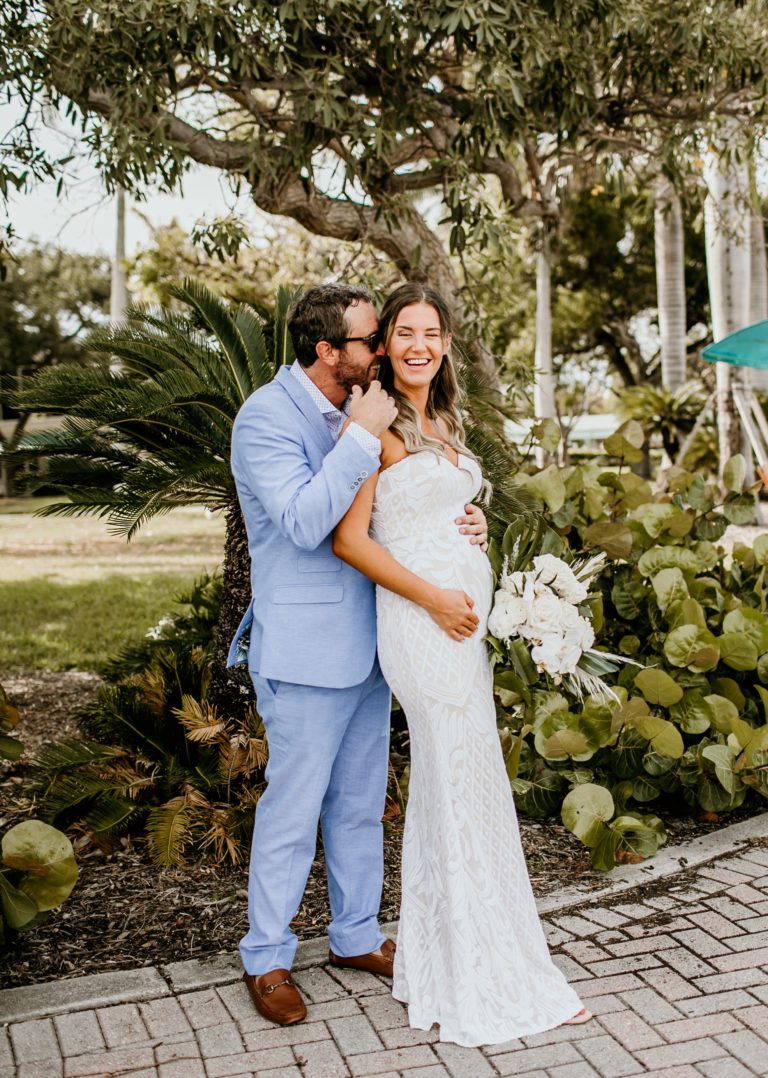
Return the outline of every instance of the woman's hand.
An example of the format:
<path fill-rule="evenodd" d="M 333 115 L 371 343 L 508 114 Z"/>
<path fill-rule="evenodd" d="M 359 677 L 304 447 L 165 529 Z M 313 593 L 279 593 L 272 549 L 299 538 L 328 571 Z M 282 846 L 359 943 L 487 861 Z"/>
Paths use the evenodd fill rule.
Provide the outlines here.
<path fill-rule="evenodd" d="M 455 589 L 436 589 L 434 596 L 424 607 L 440 628 L 447 632 L 450 637 L 457 641 L 462 641 L 473 634 L 479 623 L 479 618 L 473 611 L 474 601 L 463 591 Z"/>
<path fill-rule="evenodd" d="M 470 535 L 470 543 L 480 546 L 483 552 L 487 551 L 488 545 L 488 529 L 486 517 L 480 508 L 470 503 L 465 506 L 465 511 L 467 515 L 456 519 L 456 524 L 460 525 L 460 533 Z"/>

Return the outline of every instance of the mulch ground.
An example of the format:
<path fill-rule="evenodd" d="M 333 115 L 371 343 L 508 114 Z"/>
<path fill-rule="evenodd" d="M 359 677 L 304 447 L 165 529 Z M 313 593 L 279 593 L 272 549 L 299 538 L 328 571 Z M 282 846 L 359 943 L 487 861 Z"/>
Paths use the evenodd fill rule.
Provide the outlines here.
<path fill-rule="evenodd" d="M 150 860 L 144 840 L 124 837 L 108 848 L 97 848 L 74 836 L 81 876 L 71 896 L 48 920 L 32 931 L 14 936 L 6 953 L 0 956 L 0 982 L 4 988 L 61 978 L 159 964 L 232 952 L 246 929 L 247 866 L 212 866 L 204 861 L 184 869 L 159 870 Z M 77 734 L 70 715 L 99 687 L 97 676 L 80 672 L 44 673 L 3 677 L 3 686 L 23 716 L 17 732 L 26 747 L 25 756 L 16 764 L 0 765 L 0 832 L 8 826 L 21 785 L 25 763 L 44 742 Z M 588 850 L 556 820 L 537 821 L 521 818 L 520 829 L 534 891 L 539 896 L 576 884 L 588 890 L 602 886 L 606 877 L 592 868 Z M 303 901 L 292 927 L 302 940 L 324 934 L 329 917 L 321 843 Z M 386 824 L 385 855 L 385 883 L 381 911 L 382 922 L 398 917 L 401 822 Z M 765 806 L 757 801 L 716 821 L 664 816 L 670 842 L 679 842 L 762 811 Z"/>

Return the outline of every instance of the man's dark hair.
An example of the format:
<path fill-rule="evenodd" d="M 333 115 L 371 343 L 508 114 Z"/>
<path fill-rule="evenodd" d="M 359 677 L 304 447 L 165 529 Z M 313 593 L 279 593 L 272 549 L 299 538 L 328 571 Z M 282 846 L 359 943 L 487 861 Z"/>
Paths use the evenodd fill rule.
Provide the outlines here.
<path fill-rule="evenodd" d="M 312 286 L 292 306 L 287 316 L 287 326 L 292 339 L 295 355 L 303 368 L 311 367 L 317 358 L 316 347 L 317 343 L 324 340 L 338 347 L 349 332 L 344 316 L 346 309 L 362 301 L 371 302 L 370 296 L 364 288 L 337 284 Z"/>

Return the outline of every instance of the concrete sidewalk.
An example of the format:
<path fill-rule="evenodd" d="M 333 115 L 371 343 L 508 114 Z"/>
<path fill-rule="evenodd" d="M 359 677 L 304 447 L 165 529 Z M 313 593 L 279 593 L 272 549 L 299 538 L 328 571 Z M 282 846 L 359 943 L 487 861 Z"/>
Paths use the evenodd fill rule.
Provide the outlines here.
<path fill-rule="evenodd" d="M 488 1078 L 506 1074 L 525 1078 L 616 1078 L 639 1074 L 665 1078 L 735 1078 L 768 1074 L 768 813 L 659 854 L 653 861 L 607 875 L 605 889 L 586 893 L 570 890 L 538 903 L 555 959 L 597 1018 L 584 1026 L 568 1027 L 479 1050 L 438 1043 L 436 1033 L 410 1030 L 404 1008 L 390 997 L 389 984 L 369 974 L 326 968 L 327 940 L 300 944 L 295 977 L 309 1003 L 307 1021 L 285 1029 L 272 1026 L 255 1013 L 242 981 L 237 957 L 185 962 L 0 991 L 0 1078 L 118 1078 L 221 1078 L 256 1075 L 260 1078 L 339 1078 L 343 1076 Z"/>

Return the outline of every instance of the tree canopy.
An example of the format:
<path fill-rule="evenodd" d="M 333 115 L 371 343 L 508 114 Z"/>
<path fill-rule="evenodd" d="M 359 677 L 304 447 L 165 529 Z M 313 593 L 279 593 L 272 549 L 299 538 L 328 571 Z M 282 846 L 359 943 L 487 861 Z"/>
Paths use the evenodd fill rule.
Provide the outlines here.
<path fill-rule="evenodd" d="M 6 161 L 4 187 L 31 170 L 38 148 L 32 120 L 37 103 L 50 100 L 74 117 L 107 183 L 138 190 L 152 182 L 172 186 L 192 160 L 214 166 L 247 187 L 259 208 L 289 216 L 315 234 L 369 243 L 392 259 L 404 276 L 430 280 L 462 309 L 461 280 L 448 253 L 495 242 L 500 206 L 518 217 L 554 219 L 558 216 L 556 173 L 576 157 L 644 153 L 652 143 L 662 158 L 673 154 L 682 130 L 722 113 L 761 117 L 768 41 L 762 34 L 758 0 L 624 0 L 433 0 L 283 0 L 183 0 L 6 0 L 0 13 L 0 30 L 5 46 L 0 73 L 6 91 L 30 107 L 11 139 L 17 151 Z M 451 225 L 447 242 L 434 220 L 441 215 Z"/>

